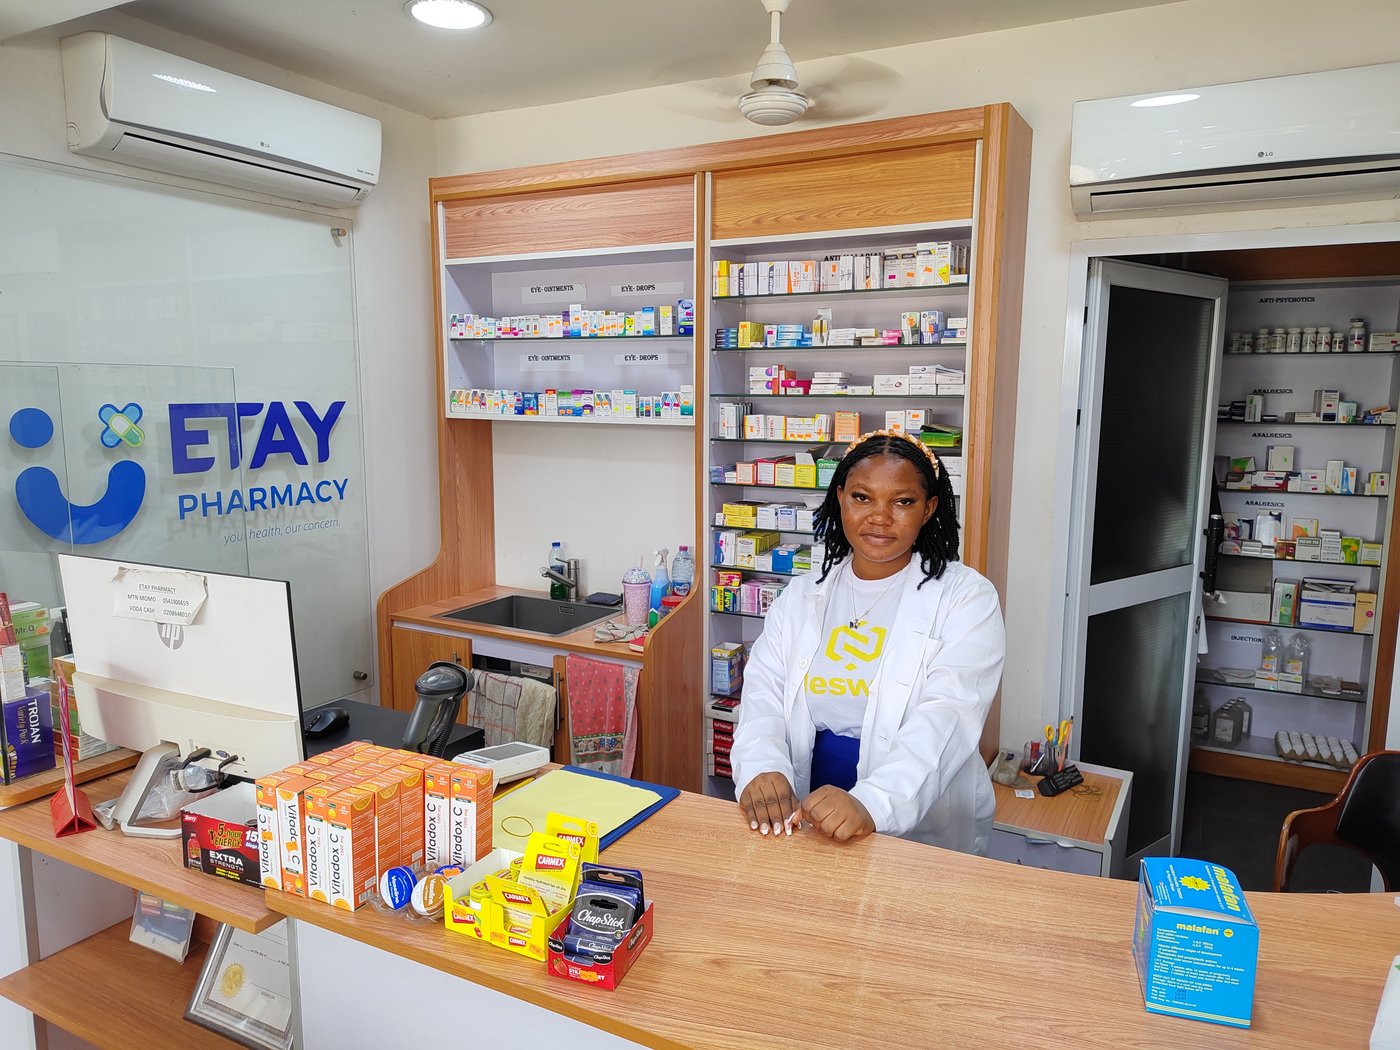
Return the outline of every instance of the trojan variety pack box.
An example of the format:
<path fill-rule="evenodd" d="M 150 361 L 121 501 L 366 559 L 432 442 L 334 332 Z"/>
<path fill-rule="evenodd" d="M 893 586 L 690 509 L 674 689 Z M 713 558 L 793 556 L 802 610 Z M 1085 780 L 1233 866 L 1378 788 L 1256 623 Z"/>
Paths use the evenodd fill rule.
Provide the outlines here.
<path fill-rule="evenodd" d="M 0 701 L 0 783 L 10 784 L 24 777 L 54 768 L 55 764 L 53 722 L 47 686 L 36 686 L 15 699 Z"/>
<path fill-rule="evenodd" d="M 1258 928 L 1234 873 L 1220 865 L 1184 858 L 1146 858 L 1141 861 L 1134 953 L 1147 1011 L 1239 1027 L 1250 1027 L 1258 947 Z"/>

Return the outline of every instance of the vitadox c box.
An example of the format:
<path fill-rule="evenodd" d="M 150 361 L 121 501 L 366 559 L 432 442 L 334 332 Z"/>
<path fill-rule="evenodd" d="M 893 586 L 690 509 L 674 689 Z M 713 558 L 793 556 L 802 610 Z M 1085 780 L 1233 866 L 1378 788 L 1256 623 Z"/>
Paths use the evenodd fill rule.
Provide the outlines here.
<path fill-rule="evenodd" d="M 1258 951 L 1258 929 L 1235 875 L 1223 866 L 1185 858 L 1146 858 L 1141 861 L 1134 953 L 1147 1011 L 1249 1028 Z"/>

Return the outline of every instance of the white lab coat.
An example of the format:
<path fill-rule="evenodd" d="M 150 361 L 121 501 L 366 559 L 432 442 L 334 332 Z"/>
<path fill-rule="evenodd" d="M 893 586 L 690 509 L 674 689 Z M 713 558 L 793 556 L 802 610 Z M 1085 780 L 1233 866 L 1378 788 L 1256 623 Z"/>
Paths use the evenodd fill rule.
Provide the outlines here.
<path fill-rule="evenodd" d="M 895 618 L 874 680 L 861 729 L 857 782 L 851 792 L 866 808 L 879 831 L 965 852 L 986 855 L 995 800 L 978 742 L 1000 679 L 1005 657 L 1005 633 L 997 594 L 991 583 L 972 568 L 950 562 L 941 580 L 924 582 L 917 562 L 906 576 Z M 811 756 L 816 734 L 802 682 L 820 645 L 829 595 L 839 572 L 850 572 L 847 561 L 818 584 L 816 571 L 797 579 L 774 601 L 745 669 L 742 701 L 730 757 L 738 796 L 756 775 L 778 771 L 787 777 L 800 800 L 810 792 Z"/>

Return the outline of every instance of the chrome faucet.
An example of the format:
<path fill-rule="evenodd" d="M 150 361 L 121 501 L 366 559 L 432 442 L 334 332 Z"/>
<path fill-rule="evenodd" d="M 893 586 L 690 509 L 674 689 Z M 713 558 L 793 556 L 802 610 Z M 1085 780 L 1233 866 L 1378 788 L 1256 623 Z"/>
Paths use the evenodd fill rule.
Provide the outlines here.
<path fill-rule="evenodd" d="M 567 589 L 568 600 L 575 601 L 579 600 L 579 559 L 567 559 L 565 563 L 565 573 L 561 574 L 547 566 L 540 569 L 541 576 L 564 585 Z"/>

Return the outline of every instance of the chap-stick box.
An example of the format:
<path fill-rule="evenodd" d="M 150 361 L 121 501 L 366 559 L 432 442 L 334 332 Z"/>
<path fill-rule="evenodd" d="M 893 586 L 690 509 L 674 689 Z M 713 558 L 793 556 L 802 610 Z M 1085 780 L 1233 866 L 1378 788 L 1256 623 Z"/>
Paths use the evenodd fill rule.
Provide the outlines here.
<path fill-rule="evenodd" d="M 286 892 L 302 895 L 306 894 L 305 875 L 304 833 L 305 828 L 304 793 L 307 789 L 317 786 L 317 782 L 299 775 L 276 786 L 276 811 L 281 871 L 281 888 Z"/>
<path fill-rule="evenodd" d="M 451 862 L 450 840 L 451 836 L 451 777 L 457 766 L 451 763 L 439 761 L 424 770 L 424 865 L 431 870 Z"/>
<path fill-rule="evenodd" d="M 371 899 L 377 883 L 375 828 L 375 793 L 365 788 L 350 788 L 331 796 L 326 802 L 326 873 L 329 904 L 352 911 Z"/>
<path fill-rule="evenodd" d="M 453 763 L 451 779 L 449 862 L 468 866 L 485 856 L 492 848 L 492 826 L 493 777 L 490 770 L 474 766 Z"/>

